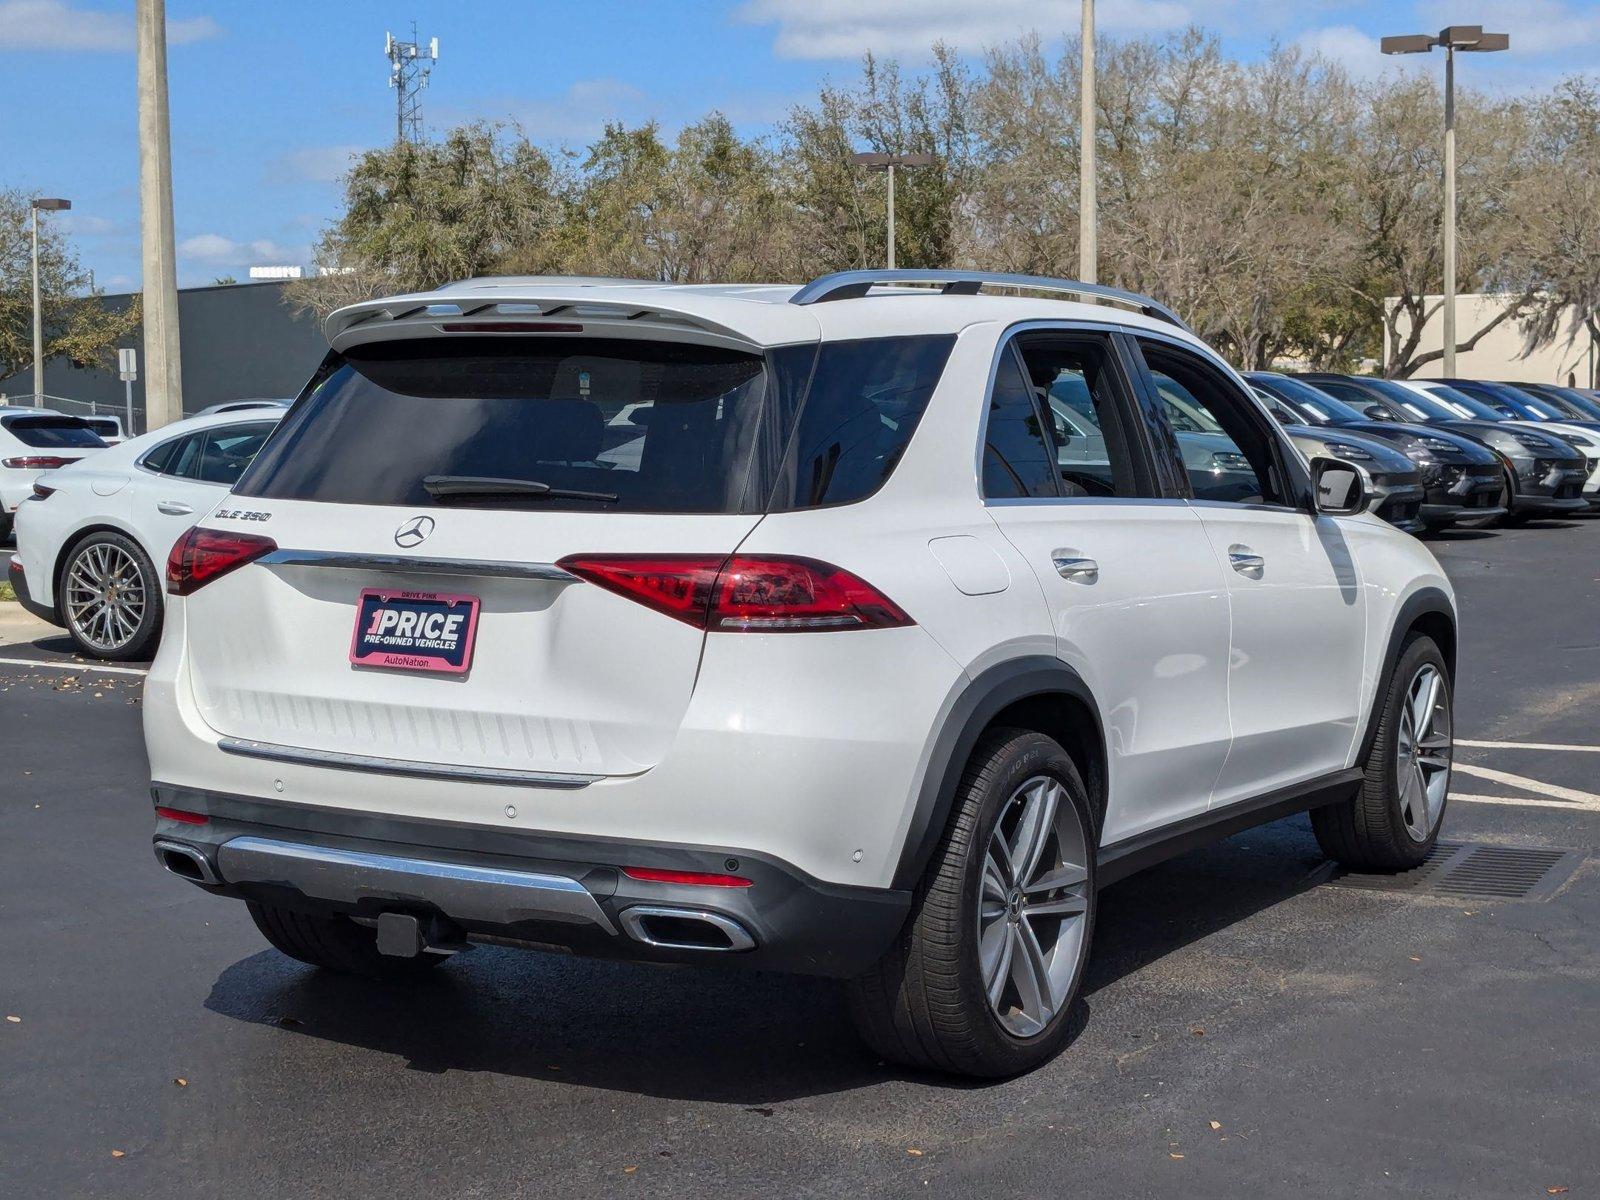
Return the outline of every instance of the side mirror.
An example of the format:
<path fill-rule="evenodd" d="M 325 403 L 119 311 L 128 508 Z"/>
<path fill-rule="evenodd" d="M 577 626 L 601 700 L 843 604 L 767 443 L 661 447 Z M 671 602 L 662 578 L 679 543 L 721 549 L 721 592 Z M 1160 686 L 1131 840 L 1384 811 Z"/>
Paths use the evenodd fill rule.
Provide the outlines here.
<path fill-rule="evenodd" d="M 1368 510 L 1375 498 L 1368 485 L 1367 478 L 1359 466 L 1340 459 L 1318 456 L 1310 462 L 1315 508 L 1318 513 L 1334 516 L 1358 515 Z"/>
<path fill-rule="evenodd" d="M 1394 421 L 1393 415 L 1383 405 L 1373 404 L 1364 408 L 1364 415 L 1373 420 L 1382 421 Z"/>

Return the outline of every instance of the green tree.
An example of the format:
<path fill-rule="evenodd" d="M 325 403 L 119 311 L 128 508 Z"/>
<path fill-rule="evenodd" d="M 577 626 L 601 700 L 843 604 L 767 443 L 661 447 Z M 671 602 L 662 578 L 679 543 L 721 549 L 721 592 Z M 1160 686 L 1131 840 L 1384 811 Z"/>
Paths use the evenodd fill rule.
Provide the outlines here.
<path fill-rule="evenodd" d="M 45 358 L 61 356 L 82 367 L 113 365 L 117 343 L 139 327 L 140 313 L 137 301 L 122 311 L 110 311 L 102 303 L 103 292 L 93 289 L 90 275 L 81 267 L 77 255 L 55 221 L 40 221 L 40 274 Z M 29 204 L 32 196 L 19 191 L 0 191 L 0 379 L 6 379 L 32 367 L 32 259 Z"/>
<path fill-rule="evenodd" d="M 343 304 L 381 294 L 423 290 L 460 278 L 502 271 L 511 260 L 526 270 L 553 270 L 557 262 L 555 239 L 563 214 L 565 182 L 549 156 L 514 127 L 480 122 L 453 129 L 441 142 L 418 144 L 403 142 L 359 155 L 345 179 L 345 214 L 322 237 L 316 255 L 319 274 L 289 284 L 288 298 L 295 306 L 323 314 Z"/>

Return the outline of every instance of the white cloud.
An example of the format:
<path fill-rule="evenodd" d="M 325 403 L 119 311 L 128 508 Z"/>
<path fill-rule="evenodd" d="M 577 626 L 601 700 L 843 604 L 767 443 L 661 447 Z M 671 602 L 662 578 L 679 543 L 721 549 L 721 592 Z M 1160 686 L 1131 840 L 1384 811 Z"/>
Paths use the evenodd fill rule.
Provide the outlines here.
<path fill-rule="evenodd" d="M 94 9 L 75 8 L 66 0 L 0 0 L 0 50 L 34 50 L 127 52 L 134 49 L 134 19 L 131 12 L 111 12 Z M 185 44 L 218 36 L 222 29 L 210 15 L 167 22 L 168 44 Z"/>
<path fill-rule="evenodd" d="M 924 55 L 937 40 L 968 51 L 1003 42 L 1032 31 L 1048 34 L 1077 32 L 1082 14 L 1079 0 L 796 0 L 747 0 L 735 14 L 746 23 L 777 26 L 774 50 L 779 57 L 795 59 L 851 59 L 869 50 L 883 54 Z M 1130 33 L 1179 27 L 1201 16 L 1181 0 L 1120 0 L 1097 10 L 1097 32 Z"/>
<path fill-rule="evenodd" d="M 1299 46 L 1343 67 L 1351 77 L 1358 79 L 1371 79 L 1409 60 L 1383 56 L 1378 39 L 1352 26 L 1342 25 L 1310 30 L 1296 39 Z"/>
<path fill-rule="evenodd" d="M 274 162 L 269 172 L 270 178 L 303 182 L 330 183 L 338 180 L 349 171 L 353 157 L 360 154 L 364 148 L 356 145 L 331 145 L 305 148 L 281 155 Z"/>
<path fill-rule="evenodd" d="M 211 266 L 230 266 L 298 263 L 306 256 L 302 248 L 285 247 L 267 239 L 258 239 L 247 242 L 237 241 L 215 233 L 204 233 L 183 239 L 177 246 L 178 256 L 188 264 Z"/>
<path fill-rule="evenodd" d="M 89 236 L 100 237 L 122 232 L 122 225 L 117 221 L 101 216 L 73 211 L 63 215 L 60 222 L 68 232 L 75 236 Z"/>

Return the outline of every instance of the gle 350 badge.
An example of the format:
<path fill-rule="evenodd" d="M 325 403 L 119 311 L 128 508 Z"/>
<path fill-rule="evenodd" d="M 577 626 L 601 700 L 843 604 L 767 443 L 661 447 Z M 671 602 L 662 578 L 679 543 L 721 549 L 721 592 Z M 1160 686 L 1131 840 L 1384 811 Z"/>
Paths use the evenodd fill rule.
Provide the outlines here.
<path fill-rule="evenodd" d="M 364 589 L 360 596 L 350 655 L 351 663 L 361 666 L 440 673 L 464 673 L 470 668 L 480 601 L 477 597 L 402 590 Z"/>

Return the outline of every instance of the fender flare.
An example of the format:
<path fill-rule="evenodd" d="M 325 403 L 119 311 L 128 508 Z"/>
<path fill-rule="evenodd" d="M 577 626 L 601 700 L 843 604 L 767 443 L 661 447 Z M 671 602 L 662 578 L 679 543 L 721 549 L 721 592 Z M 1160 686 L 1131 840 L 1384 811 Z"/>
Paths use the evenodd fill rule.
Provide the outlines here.
<path fill-rule="evenodd" d="M 1457 613 L 1447 594 L 1437 587 L 1425 586 L 1410 595 L 1400 606 L 1389 632 L 1371 708 L 1367 717 L 1356 764 L 1364 764 L 1369 755 L 1376 736 L 1383 700 L 1387 695 L 1406 635 L 1417 620 L 1424 615 L 1439 615 L 1448 622 L 1452 631 L 1452 645 L 1439 647 L 1445 658 L 1453 692 L 1457 673 Z"/>
<path fill-rule="evenodd" d="M 926 766 L 891 887 L 910 890 L 916 886 L 947 828 L 960 778 L 978 740 L 995 716 L 1014 702 L 1042 695 L 1066 695 L 1083 702 L 1094 716 L 1093 740 L 1104 755 L 1104 735 L 1098 707 L 1091 691 L 1076 670 L 1059 659 L 1040 655 L 1007 660 L 980 672 L 956 697 L 932 743 Z"/>

